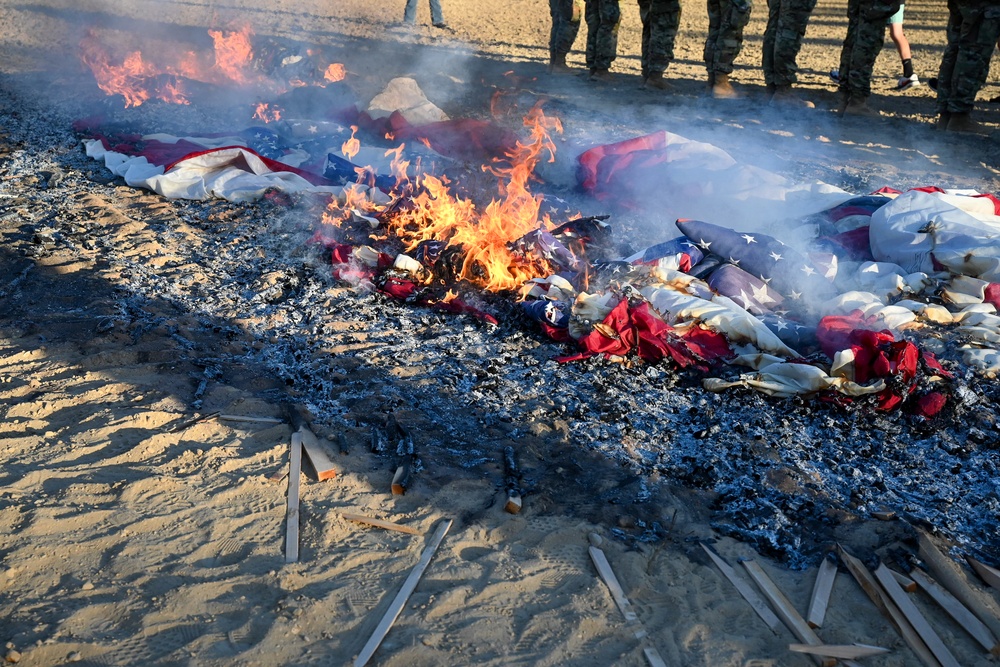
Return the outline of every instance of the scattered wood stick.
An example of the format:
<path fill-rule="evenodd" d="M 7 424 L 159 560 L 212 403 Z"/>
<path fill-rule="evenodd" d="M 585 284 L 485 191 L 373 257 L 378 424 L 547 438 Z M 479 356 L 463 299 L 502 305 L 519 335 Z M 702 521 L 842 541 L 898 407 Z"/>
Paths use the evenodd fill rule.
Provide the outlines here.
<path fill-rule="evenodd" d="M 168 431 L 168 433 L 175 433 L 183 431 L 199 423 L 215 418 L 219 417 L 219 413 L 218 411 L 198 416 L 181 423 Z"/>
<path fill-rule="evenodd" d="M 883 615 L 892 623 L 914 653 L 928 667 L 939 667 L 938 662 L 919 635 L 895 604 L 879 586 L 877 581 L 860 560 L 848 553 L 842 546 L 838 544 L 838 553 L 841 560 L 864 591 Z"/>
<path fill-rule="evenodd" d="M 294 432 L 291 437 L 286 519 L 286 532 L 285 559 L 286 563 L 298 562 L 299 550 L 298 538 L 299 530 L 299 487 L 301 466 L 302 440 L 302 432 Z"/>
<path fill-rule="evenodd" d="M 919 555 L 939 583 L 945 588 L 990 629 L 994 637 L 1000 637 L 1000 608 L 992 598 L 972 585 L 958 564 L 942 552 L 929 534 L 918 528 Z M 999 651 L 994 655 L 1000 655 Z"/>
<path fill-rule="evenodd" d="M 591 558 L 594 563 L 599 575 L 610 591 L 613 599 L 625 618 L 626 624 L 630 629 L 635 637 L 646 644 L 643 648 L 643 653 L 651 667 L 667 667 L 656 648 L 649 645 L 648 635 L 624 592 L 603 551 L 597 547 L 590 545 L 589 550 Z"/>
<path fill-rule="evenodd" d="M 791 631 L 804 643 L 815 646 L 822 645 L 822 641 L 771 579 L 764 571 L 757 562 L 748 559 L 741 562 L 748 573 L 769 600 L 773 609 Z M 823 667 L 835 667 L 837 660 L 819 655 L 813 655 L 816 662 Z"/>
<path fill-rule="evenodd" d="M 391 484 L 391 491 L 393 495 L 404 495 L 410 484 L 410 465 L 408 461 L 404 461 L 397 468 L 394 474 Z"/>
<path fill-rule="evenodd" d="M 979 561 L 970 555 L 966 555 L 965 558 L 974 571 L 990 586 L 1000 592 L 1000 571 Z"/>
<path fill-rule="evenodd" d="M 1000 655 L 1000 644 L 987 627 L 956 598 L 944 588 L 919 569 L 913 569 L 910 574 L 919 586 L 923 590 L 957 622 L 963 629 L 988 651 L 995 655 Z"/>
<path fill-rule="evenodd" d="M 271 424 L 282 424 L 286 422 L 280 418 L 261 416 L 240 415 L 230 414 L 223 414 L 215 413 L 218 419 L 223 421 L 244 422 Z"/>
<path fill-rule="evenodd" d="M 909 593 L 915 592 L 917 589 L 917 585 L 915 581 L 903 574 L 890 568 L 887 568 L 902 590 Z"/>
<path fill-rule="evenodd" d="M 318 439 L 308 426 L 302 425 L 298 430 L 302 437 L 302 443 L 303 449 L 316 476 L 318 481 L 324 481 L 335 477 L 337 473 L 336 468 L 320 444 Z"/>
<path fill-rule="evenodd" d="M 452 520 L 448 519 L 441 522 L 428 544 L 422 553 L 420 559 L 407 578 L 369 639 L 353 663 L 354 667 L 363 667 L 371 658 L 401 612 L 407 600 L 415 588 L 421 576 L 428 566 L 438 547 L 452 525 Z"/>
<path fill-rule="evenodd" d="M 512 514 L 517 514 L 521 511 L 523 502 L 520 487 L 520 482 L 522 475 L 518 466 L 514 447 L 509 445 L 504 448 L 504 453 L 503 457 L 505 474 L 505 486 L 507 499 L 504 508 L 505 511 Z"/>
<path fill-rule="evenodd" d="M 268 480 L 275 483 L 281 482 L 288 475 L 288 470 L 284 467 L 280 468 L 269 476 L 268 475 Z"/>
<path fill-rule="evenodd" d="M 891 649 L 875 646 L 855 643 L 855 644 L 836 645 L 824 644 L 820 645 L 802 644 L 789 644 L 790 651 L 832 658 L 845 659 L 855 659 L 888 653 Z"/>
<path fill-rule="evenodd" d="M 413 527 L 392 522 L 368 517 L 361 515 L 350 513 L 341 513 L 341 516 L 347 520 L 413 535 L 421 535 L 421 531 Z"/>
<path fill-rule="evenodd" d="M 807 624 L 814 629 L 822 626 L 837 573 L 837 565 L 833 560 L 825 557 L 821 563 L 815 580 L 806 617 Z"/>
<path fill-rule="evenodd" d="M 933 654 L 943 667 L 959 667 L 959 663 L 921 613 L 899 585 L 890 570 L 883 563 L 873 573 L 890 597 L 896 604 Z"/>
<path fill-rule="evenodd" d="M 754 590 L 754 589 L 736 574 L 734 569 L 722 558 L 706 545 L 701 543 L 702 547 L 723 574 L 737 590 L 745 600 L 774 633 L 778 635 L 781 622 Z"/>
<path fill-rule="evenodd" d="M 397 430 L 401 435 L 400 441 L 397 445 L 397 466 L 391 484 L 391 494 L 396 495 L 404 495 L 411 485 L 412 469 L 412 464 L 415 457 L 414 450 L 414 443 L 411 435 L 394 419 Z"/>

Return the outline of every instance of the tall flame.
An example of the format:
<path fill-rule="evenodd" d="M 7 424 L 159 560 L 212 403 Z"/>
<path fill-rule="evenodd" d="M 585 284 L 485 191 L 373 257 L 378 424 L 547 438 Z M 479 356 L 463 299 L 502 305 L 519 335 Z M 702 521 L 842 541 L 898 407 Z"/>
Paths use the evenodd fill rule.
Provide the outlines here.
<path fill-rule="evenodd" d="M 342 154 L 350 160 L 360 151 L 360 141 L 356 139 L 355 135 L 359 128 L 352 125 L 351 128 L 352 132 L 351 137 L 342 144 Z"/>

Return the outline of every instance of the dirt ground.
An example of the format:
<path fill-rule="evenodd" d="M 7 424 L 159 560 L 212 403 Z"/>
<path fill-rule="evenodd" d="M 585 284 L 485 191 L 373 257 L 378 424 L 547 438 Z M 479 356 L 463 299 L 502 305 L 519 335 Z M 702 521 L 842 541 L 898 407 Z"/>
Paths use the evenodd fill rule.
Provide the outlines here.
<path fill-rule="evenodd" d="M 789 571 L 713 531 L 708 493 L 671 487 L 657 493 L 655 509 L 602 505 L 593 496 L 608 489 L 574 489 L 574 464 L 560 458 L 573 446 L 560 419 L 494 426 L 480 435 L 492 442 L 518 442 L 534 453 L 543 487 L 518 516 L 500 511 L 496 480 L 458 467 L 423 476 L 427 483 L 402 497 L 387 494 L 386 462 L 368 449 L 367 430 L 318 421 L 315 426 L 341 471 L 332 482 L 303 481 L 302 556 L 299 563 L 283 563 L 285 483 L 270 480 L 286 464 L 289 425 L 203 419 L 210 412 L 284 418 L 279 397 L 288 389 L 257 367 L 228 362 L 219 375 L 206 372 L 215 359 L 269 342 L 230 332 L 231 321 L 205 328 L 199 314 L 177 310 L 166 297 L 122 314 L 128 283 L 139 267 L 155 267 L 166 294 L 208 281 L 190 256 L 252 233 L 254 211 L 226 204 L 189 205 L 128 188 L 85 157 L 68 124 L 107 106 L 74 52 L 84 29 L 96 28 L 146 48 L 204 47 L 206 28 L 249 24 L 257 35 L 315 45 L 345 63 L 359 99 L 370 98 L 393 76 L 414 76 L 432 101 L 455 117 L 485 114 L 497 94 L 512 114 L 541 98 L 566 128 L 558 147 L 567 158 L 545 168 L 550 183 L 571 187 L 574 155 L 584 146 L 661 129 L 718 145 L 738 159 L 798 180 L 820 180 L 856 192 L 925 185 L 1000 191 L 1000 144 L 997 139 L 936 133 L 934 95 L 927 85 L 895 93 L 900 66 L 890 41 L 876 63 L 873 103 L 886 117 L 881 123 L 837 117 L 829 71 L 837 66 L 846 24 L 844 2 L 819 1 L 799 60 L 802 91 L 818 108 L 791 112 L 766 106 L 759 63 L 766 8 L 756 7 L 733 79 L 748 96 L 733 103 L 705 98 L 700 52 L 707 21 L 701 4 L 685 3 L 675 62 L 666 74 L 677 90 L 667 95 L 640 89 L 638 6 L 625 2 L 613 83 L 546 74 L 548 9 L 540 0 L 514 0 L 493 8 L 472 0 L 443 0 L 447 30 L 430 28 L 427 6 L 420 4 L 417 28 L 401 26 L 403 7 L 356 0 L 151 1 L 38 0 L 32 4 L 0 0 L 0 410 L 0 640 L 21 664 L 164 665 L 345 664 L 357 655 L 440 521 L 456 521 L 373 662 L 380 665 L 644 665 L 642 646 L 655 646 L 667 664 L 754 667 L 808 664 L 807 658 L 789 652 L 790 631 L 770 632 L 703 553 L 698 542 L 710 542 L 731 563 L 756 556 L 800 611 L 806 607 L 816 570 Z M 866 663 L 890 667 L 919 662 L 849 576 L 841 570 L 821 637 L 829 643 L 867 643 L 893 650 Z M 935 75 L 944 44 L 945 2 L 912 2 L 905 16 L 916 71 L 923 81 Z M 345 321 L 337 352 L 355 361 L 341 382 L 345 404 L 360 387 L 384 383 L 383 372 L 363 362 L 380 335 L 372 321 Z M 36 227 L 51 219 L 78 225 L 106 242 L 31 256 Z M 923 599 L 922 608 L 963 665 L 993 664 L 978 645 Z M 879 545 L 885 557 L 912 535 L 897 522 L 859 520 L 849 527 L 855 543 Z M 628 624 L 591 564 L 587 546 L 600 542 L 639 619 Z M 999 132 L 1000 59 L 995 59 L 975 117 Z M 647 545 L 614 540 L 614 532 L 651 518 L 669 525 L 669 538 Z M 419 528 L 421 536 L 363 528 L 342 518 L 341 512 L 363 513 Z M 402 366 L 389 372 L 415 401 L 434 391 Z M 637 484 L 618 464 L 595 461 L 611 490 Z M 163 108 L 135 110 L 139 122 L 163 119 Z M 358 298 L 336 288 L 324 296 L 330 304 Z M 582 69 L 583 29 L 569 63 Z M 197 109 L 178 109 L 177 122 L 200 119 Z M 374 406 L 357 399 L 350 411 L 362 416 Z M 461 324 L 447 344 L 462 343 Z"/>

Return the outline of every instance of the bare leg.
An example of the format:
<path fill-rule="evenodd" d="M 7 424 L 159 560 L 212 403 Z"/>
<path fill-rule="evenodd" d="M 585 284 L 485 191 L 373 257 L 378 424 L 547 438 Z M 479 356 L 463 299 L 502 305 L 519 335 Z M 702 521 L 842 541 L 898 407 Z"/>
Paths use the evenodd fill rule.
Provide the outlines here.
<path fill-rule="evenodd" d="M 889 26 L 889 35 L 895 45 L 901 61 L 903 61 L 911 58 L 911 52 L 909 43 L 904 33 L 902 23 L 891 23 Z"/>

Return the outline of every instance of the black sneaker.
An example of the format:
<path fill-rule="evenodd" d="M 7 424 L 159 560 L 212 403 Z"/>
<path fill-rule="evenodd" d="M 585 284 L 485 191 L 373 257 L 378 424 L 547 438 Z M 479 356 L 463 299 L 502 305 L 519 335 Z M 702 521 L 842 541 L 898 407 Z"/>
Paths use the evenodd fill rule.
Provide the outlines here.
<path fill-rule="evenodd" d="M 448 25 L 443 22 L 433 23 L 433 27 L 440 29 L 448 29 Z"/>

